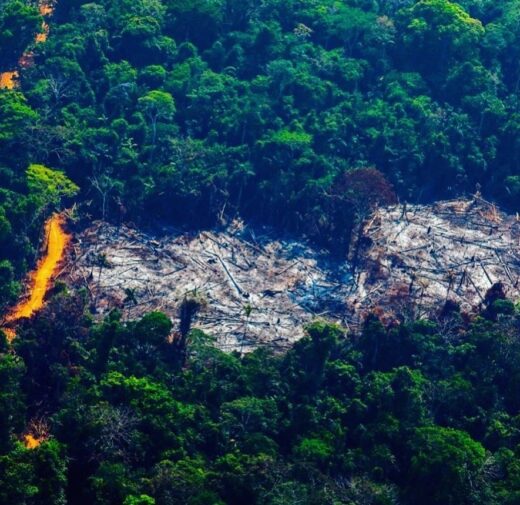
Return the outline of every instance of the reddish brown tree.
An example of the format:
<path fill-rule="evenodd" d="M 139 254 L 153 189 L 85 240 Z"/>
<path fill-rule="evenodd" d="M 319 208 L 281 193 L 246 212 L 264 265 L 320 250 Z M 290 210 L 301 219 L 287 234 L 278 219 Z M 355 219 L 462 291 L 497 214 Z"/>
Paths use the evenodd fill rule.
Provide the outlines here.
<path fill-rule="evenodd" d="M 343 172 L 332 185 L 330 194 L 333 219 L 338 236 L 338 243 L 342 240 L 348 240 L 347 249 L 351 248 L 351 258 L 355 264 L 359 249 L 362 232 L 362 224 L 378 205 L 389 205 L 396 204 L 398 200 L 392 185 L 379 170 L 372 168 L 360 168 Z"/>
<path fill-rule="evenodd" d="M 374 168 L 359 168 L 344 172 L 336 181 L 333 187 L 333 193 L 337 198 L 353 208 L 357 222 L 364 220 L 378 205 L 392 205 L 397 203 L 397 197 L 392 185 L 385 177 L 382 172 Z"/>

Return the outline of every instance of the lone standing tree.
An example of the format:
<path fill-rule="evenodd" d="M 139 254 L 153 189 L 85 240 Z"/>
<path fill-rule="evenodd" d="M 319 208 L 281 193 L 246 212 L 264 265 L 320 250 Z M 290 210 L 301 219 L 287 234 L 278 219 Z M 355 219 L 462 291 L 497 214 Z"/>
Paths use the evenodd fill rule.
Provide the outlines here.
<path fill-rule="evenodd" d="M 372 168 L 359 168 L 345 172 L 337 178 L 332 188 L 333 211 L 338 230 L 343 222 L 346 229 L 348 223 L 353 223 L 350 235 L 350 244 L 354 244 L 353 265 L 357 258 L 359 243 L 362 231 L 362 224 L 373 211 L 380 205 L 392 205 L 397 203 L 397 197 L 392 185 L 379 170 Z"/>

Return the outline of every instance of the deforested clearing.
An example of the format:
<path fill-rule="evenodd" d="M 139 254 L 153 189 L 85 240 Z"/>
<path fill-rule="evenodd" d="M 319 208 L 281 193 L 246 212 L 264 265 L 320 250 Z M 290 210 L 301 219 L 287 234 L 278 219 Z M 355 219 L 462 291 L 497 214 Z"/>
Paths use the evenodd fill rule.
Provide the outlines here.
<path fill-rule="evenodd" d="M 304 325 L 317 316 L 339 322 L 346 311 L 345 303 L 351 286 L 347 263 L 331 261 L 326 252 L 315 251 L 303 242 L 277 239 L 236 223 L 223 231 L 202 231 L 194 233 L 181 233 L 170 230 L 149 234 L 125 226 L 116 227 L 103 223 L 97 223 L 77 236 L 68 276 L 69 281 L 76 286 L 87 286 L 95 313 L 100 317 L 115 307 L 121 309 L 126 320 L 136 318 L 151 310 L 162 310 L 178 323 L 179 309 L 184 298 L 196 296 L 202 305 L 193 325 L 218 338 L 216 343 L 221 349 L 246 351 L 263 344 L 283 349 L 304 335 Z"/>
<path fill-rule="evenodd" d="M 401 320 L 435 316 L 447 300 L 457 303 L 465 313 L 475 312 L 486 303 L 486 294 L 491 287 L 499 284 L 509 298 L 516 299 L 519 295 L 520 263 L 520 222 L 518 217 L 505 214 L 494 205 L 477 196 L 466 200 L 441 201 L 435 204 L 410 206 L 402 205 L 378 209 L 364 224 L 357 244 L 350 249 L 356 271 L 354 277 L 356 287 L 349 304 L 350 309 L 361 318 L 374 311 L 387 322 L 397 318 Z"/>
<path fill-rule="evenodd" d="M 180 304 L 188 297 L 196 296 L 202 304 L 193 325 L 216 337 L 219 348 L 246 352 L 263 344 L 282 350 L 303 336 L 305 324 L 318 317 L 340 323 L 348 328 L 355 328 L 372 312 L 389 324 L 404 320 L 435 316 L 448 299 L 455 302 L 467 313 L 475 312 L 484 304 L 487 291 L 500 282 L 508 296 L 517 297 L 519 293 L 520 263 L 520 223 L 516 216 L 508 216 L 478 197 L 472 199 L 439 202 L 433 205 L 402 205 L 380 208 L 367 219 L 351 244 L 349 261 L 333 261 L 326 252 L 316 250 L 304 242 L 274 237 L 269 231 L 253 229 L 237 221 L 224 230 L 208 230 L 188 233 L 167 229 L 150 234 L 127 226 L 118 227 L 99 222 L 77 235 L 66 272 L 67 282 L 76 287 L 86 286 L 93 310 L 99 319 L 115 308 L 122 310 L 124 319 L 134 319 L 151 310 L 162 310 L 178 324 Z"/>

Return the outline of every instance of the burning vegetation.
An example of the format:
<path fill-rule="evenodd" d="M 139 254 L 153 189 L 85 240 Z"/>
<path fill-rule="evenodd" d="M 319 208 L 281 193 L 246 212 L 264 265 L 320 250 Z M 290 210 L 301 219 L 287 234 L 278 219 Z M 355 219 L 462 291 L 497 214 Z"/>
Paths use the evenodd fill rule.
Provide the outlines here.
<path fill-rule="evenodd" d="M 45 296 L 58 267 L 64 255 L 65 250 L 70 240 L 70 236 L 64 231 L 64 216 L 60 214 L 55 214 L 45 223 L 45 240 L 44 244 L 45 254 L 38 263 L 35 271 L 31 273 L 28 288 L 28 297 L 22 300 L 13 309 L 6 318 L 5 322 L 8 326 L 5 330 L 9 340 L 13 339 L 15 335 L 14 331 L 10 326 L 20 319 L 30 317 L 37 311 L 41 309 L 44 303 Z"/>
<path fill-rule="evenodd" d="M 46 42 L 49 32 L 49 25 L 45 19 L 53 14 L 54 8 L 54 0 L 41 0 L 38 4 L 38 10 L 40 14 L 44 19 L 42 23 L 41 31 L 35 35 L 34 43 L 37 44 Z M 19 74 L 19 70 L 12 70 L 0 73 L 0 89 L 14 89 L 17 85 Z M 21 68 L 27 68 L 33 64 L 34 55 L 32 51 L 28 49 L 20 58 L 17 65 Z"/>
<path fill-rule="evenodd" d="M 34 449 L 38 448 L 41 444 L 43 442 L 49 438 L 49 426 L 46 420 L 37 418 L 31 420 L 27 427 L 26 431 L 23 436 L 23 443 L 27 449 Z"/>

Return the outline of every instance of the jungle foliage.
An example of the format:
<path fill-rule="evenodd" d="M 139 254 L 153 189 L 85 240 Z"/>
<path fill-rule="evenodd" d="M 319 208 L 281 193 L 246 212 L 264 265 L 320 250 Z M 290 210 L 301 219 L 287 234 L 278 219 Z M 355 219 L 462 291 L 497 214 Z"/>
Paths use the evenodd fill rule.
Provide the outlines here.
<path fill-rule="evenodd" d="M 20 295 L 19 279 L 35 261 L 42 221 L 79 191 L 80 217 L 149 224 L 159 220 L 194 226 L 217 225 L 236 215 L 303 235 L 343 255 L 354 227 L 378 203 L 433 200 L 481 191 L 513 211 L 520 211 L 520 0 L 503 0 L 169 0 L 59 0 L 54 11 L 48 41 L 33 45 L 42 20 L 34 1 L 0 0 L 0 71 L 13 70 L 22 53 L 31 51 L 32 63 L 21 68 L 18 89 L 0 91 L 0 309 Z M 81 294 L 69 294 L 62 286 L 42 313 L 19 327 L 13 350 L 0 338 L 0 503 L 19 505 L 243 505 L 391 505 L 517 505 L 520 501 L 520 312 L 506 299 L 490 301 L 480 316 L 470 320 L 452 307 L 433 321 L 415 321 L 388 329 L 370 317 L 359 334 L 346 334 L 337 326 L 316 322 L 308 328 L 308 336 L 282 356 L 260 349 L 243 357 L 218 351 L 210 337 L 193 330 L 181 347 L 170 340 L 171 322 L 159 312 L 125 323 L 117 312 L 98 325 L 92 322 Z M 26 449 L 20 438 L 34 419 L 48 427 L 44 441 L 36 449 Z"/>
<path fill-rule="evenodd" d="M 518 86 L 520 82 L 520 5 L 517 0 L 466 0 L 456 3 L 446 0 L 143 0 L 58 1 L 51 22 L 51 34 L 46 43 L 31 47 L 30 40 L 39 25 L 33 8 L 20 0 L 2 0 L 0 19 L 0 70 L 10 69 L 21 45 L 29 44 L 35 63 L 21 69 L 20 90 L 0 93 L 0 164 L 7 170 L 22 173 L 31 162 L 63 170 L 81 189 L 88 214 L 114 220 L 149 222 L 160 219 L 199 226 L 213 224 L 237 215 L 303 234 L 338 252 L 344 252 L 356 216 L 355 205 L 338 192 L 345 171 L 376 168 L 393 186 L 401 201 L 423 201 L 473 193 L 476 187 L 512 210 L 518 210 L 520 191 Z M 372 192 L 371 201 L 378 200 L 377 188 L 367 187 L 364 192 Z"/>
<path fill-rule="evenodd" d="M 63 504 L 130 505 L 241 505 L 245 504 L 360 505 L 515 505 L 520 499 L 519 451 L 520 447 L 520 310 L 505 298 L 490 302 L 481 315 L 470 322 L 452 305 L 434 321 L 417 321 L 386 329 L 374 318 L 369 318 L 360 334 L 347 334 L 341 327 L 317 321 L 308 327 L 306 336 L 285 354 L 274 354 L 264 347 L 244 356 L 215 349 L 212 338 L 194 329 L 182 348 L 168 337 L 172 328 L 169 318 L 156 311 L 138 321 L 124 323 L 116 311 L 99 324 L 93 324 L 81 296 L 62 291 L 31 321 L 19 329 L 12 354 L 4 343 L 0 356 L 0 502 L 15 505 Z M 30 418 L 44 420 L 48 428 L 44 442 L 35 449 L 26 449 L 19 440 Z"/>

